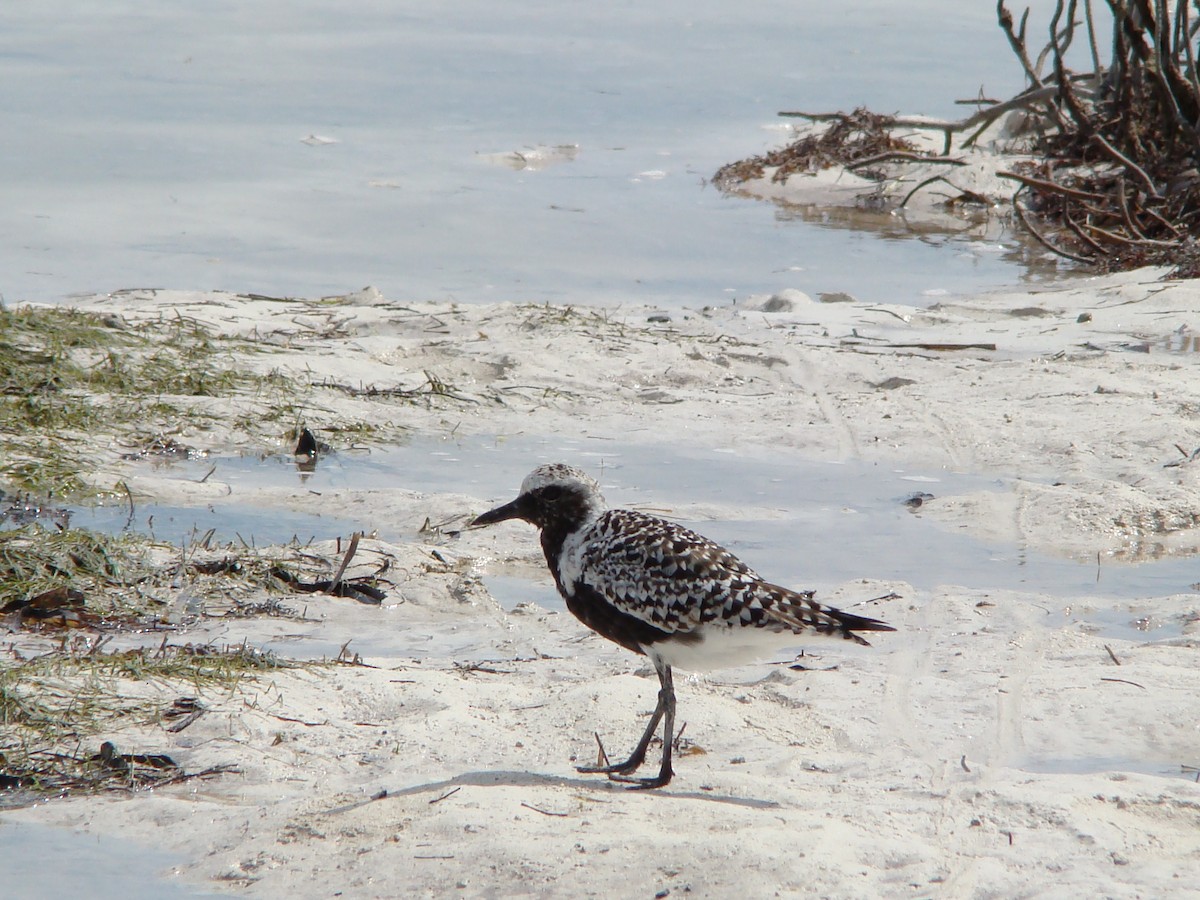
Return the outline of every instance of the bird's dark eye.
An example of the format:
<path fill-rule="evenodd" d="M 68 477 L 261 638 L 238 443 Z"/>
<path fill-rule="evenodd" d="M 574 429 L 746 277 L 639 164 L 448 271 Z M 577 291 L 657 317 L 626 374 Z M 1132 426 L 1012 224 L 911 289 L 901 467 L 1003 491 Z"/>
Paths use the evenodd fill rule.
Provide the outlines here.
<path fill-rule="evenodd" d="M 540 494 L 541 500 L 552 503 L 557 502 L 563 495 L 563 488 L 556 485 L 550 485 L 543 488 Z"/>

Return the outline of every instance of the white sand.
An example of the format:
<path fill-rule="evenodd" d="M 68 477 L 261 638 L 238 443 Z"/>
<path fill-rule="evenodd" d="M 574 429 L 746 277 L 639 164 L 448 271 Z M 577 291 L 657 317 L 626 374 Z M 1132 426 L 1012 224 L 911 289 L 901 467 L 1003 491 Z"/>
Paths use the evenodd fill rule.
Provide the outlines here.
<path fill-rule="evenodd" d="M 1098 636 L 1072 623 L 1067 605 L 1113 608 L 1112 601 L 881 583 L 853 584 L 855 594 L 901 596 L 869 608 L 900 629 L 859 653 L 834 642 L 813 648 L 809 672 L 762 665 L 676 683 L 690 751 L 679 755 L 674 783 L 659 792 L 633 793 L 572 769 L 595 754 L 592 732 L 601 732 L 614 754 L 628 750 L 657 686 L 645 662 L 589 633 L 570 617 L 527 606 L 506 614 L 479 582 L 482 570 L 534 575 L 541 567 L 533 530 L 514 523 L 449 539 L 418 536 L 424 518 L 465 520 L 495 498 L 414 494 L 396 485 L 339 496 L 388 528 L 389 543 L 367 542 L 363 553 L 393 553 L 404 579 L 381 610 L 334 598 L 320 601 L 331 634 L 394 631 L 407 656 L 366 656 L 370 666 L 276 675 L 238 694 L 204 697 L 214 710 L 178 735 L 134 727 L 111 738 L 168 752 L 189 769 L 236 762 L 243 774 L 119 799 L 62 801 L 4 814 L 5 820 L 67 825 L 178 853 L 178 877 L 201 888 L 254 896 L 649 896 L 1006 897 L 1196 897 L 1200 888 L 1200 788 L 1179 766 L 1200 764 L 1200 601 L 1195 594 L 1137 598 L 1137 612 L 1174 623 L 1170 638 L 1145 643 Z M 912 461 L 1021 478 L 1011 493 L 938 497 L 921 511 L 951 529 L 1065 556 L 1121 561 L 1197 551 L 1200 464 L 1163 467 L 1200 445 L 1200 382 L 1193 329 L 1200 328 L 1200 288 L 1141 273 L 945 302 L 932 309 L 816 303 L 797 293 L 648 323 L 649 311 L 393 303 L 369 291 L 335 303 L 253 301 L 221 294 L 127 293 L 82 304 L 136 318 L 184 313 L 236 334 L 273 335 L 280 352 L 248 357 L 248 364 L 356 383 L 416 386 L 429 369 L 479 402 L 471 408 L 404 406 L 405 424 L 420 434 L 593 434 L 653 442 L 660 433 L 704 447 L 832 460 Z M 329 395 L 311 416 L 326 423 L 398 414 L 395 405 Z M 297 489 L 264 488 L 247 501 L 299 510 L 330 502 Z M 181 502 L 179 483 L 146 472 L 130 484 L 142 495 Z M 230 435 L 196 430 L 180 440 L 223 447 Z M 914 345 L 995 344 L 996 350 L 931 350 Z M 115 461 L 100 480 L 131 475 Z M 493 671 L 466 672 L 454 664 L 475 661 Z M 450 563 L 429 565 L 433 548 Z"/>

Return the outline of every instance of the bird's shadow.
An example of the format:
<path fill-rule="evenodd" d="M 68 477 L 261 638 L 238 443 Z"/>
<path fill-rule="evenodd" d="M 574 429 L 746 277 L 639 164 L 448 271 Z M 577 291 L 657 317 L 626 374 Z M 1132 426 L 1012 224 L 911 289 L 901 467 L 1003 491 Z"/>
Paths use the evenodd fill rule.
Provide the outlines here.
<path fill-rule="evenodd" d="M 649 790 L 634 790 L 615 782 L 593 778 L 583 778 L 518 771 L 494 770 L 465 772 L 447 779 L 413 785 L 397 790 L 383 790 L 366 799 L 327 810 L 327 814 L 347 812 L 381 799 L 437 793 L 441 796 L 465 786 L 484 787 L 556 787 L 607 793 L 624 793 L 675 799 L 699 800 L 757 809 L 777 809 L 781 805 L 773 800 L 739 797 L 707 791 L 681 791 L 664 788 Z"/>

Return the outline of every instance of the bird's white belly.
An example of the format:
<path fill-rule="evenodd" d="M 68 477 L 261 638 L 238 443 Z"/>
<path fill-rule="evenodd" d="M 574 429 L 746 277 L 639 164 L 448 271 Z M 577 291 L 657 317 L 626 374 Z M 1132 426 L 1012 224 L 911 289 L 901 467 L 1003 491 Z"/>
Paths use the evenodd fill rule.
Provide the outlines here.
<path fill-rule="evenodd" d="M 785 648 L 798 648 L 808 642 L 803 635 L 797 635 L 788 630 L 779 632 L 764 628 L 749 628 L 737 625 L 732 626 L 710 623 L 700 628 L 701 640 L 687 642 L 666 640 L 643 648 L 647 655 L 656 656 L 672 667 L 691 672 L 704 672 L 767 661 Z"/>

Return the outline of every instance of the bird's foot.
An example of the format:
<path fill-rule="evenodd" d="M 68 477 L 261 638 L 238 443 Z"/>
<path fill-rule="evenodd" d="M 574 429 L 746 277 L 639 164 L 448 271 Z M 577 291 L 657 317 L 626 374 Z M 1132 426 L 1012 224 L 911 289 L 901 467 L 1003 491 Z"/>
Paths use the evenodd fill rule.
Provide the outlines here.
<path fill-rule="evenodd" d="M 576 770 L 581 773 L 588 774 L 605 774 L 616 780 L 625 780 L 618 776 L 627 776 L 638 769 L 644 761 L 645 755 L 644 751 L 640 753 L 636 751 L 629 759 L 615 764 L 611 763 L 598 732 L 594 736 L 598 746 L 598 755 L 597 764 L 593 766 L 577 766 Z"/>
<path fill-rule="evenodd" d="M 610 780 L 629 785 L 629 790 L 649 790 L 666 786 L 671 780 L 673 773 L 669 767 L 656 776 L 645 778 L 633 778 L 623 774 L 614 773 L 609 775 Z"/>

